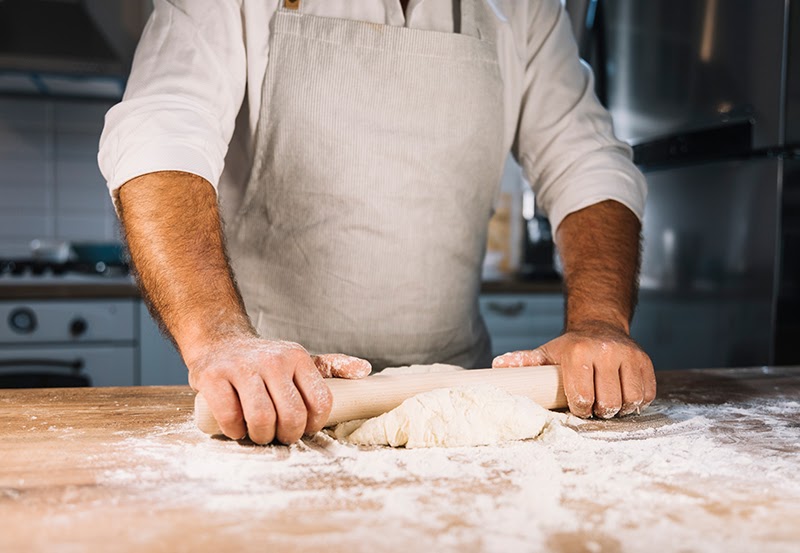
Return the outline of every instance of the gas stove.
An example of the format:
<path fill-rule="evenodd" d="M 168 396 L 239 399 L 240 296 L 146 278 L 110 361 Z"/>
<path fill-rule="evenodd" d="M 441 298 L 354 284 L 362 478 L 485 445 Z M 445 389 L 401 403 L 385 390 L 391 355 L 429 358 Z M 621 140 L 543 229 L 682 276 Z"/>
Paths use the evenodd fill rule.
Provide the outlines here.
<path fill-rule="evenodd" d="M 119 256 L 81 257 L 66 245 L 59 245 L 58 256 L 46 256 L 42 248 L 33 248 L 30 254 L 17 257 L 0 257 L 0 387 L 39 387 L 101 385 L 135 385 L 137 302 L 135 288 L 128 267 Z"/>
<path fill-rule="evenodd" d="M 83 288 L 90 287 L 106 288 L 120 285 L 129 286 L 134 284 L 128 265 L 122 262 L 118 263 L 71 261 L 60 262 L 39 260 L 31 258 L 0 258 L 0 290 L 11 286 L 18 287 L 22 286 L 27 287 L 44 288 L 51 286 L 68 287 L 72 285 Z"/>
<path fill-rule="evenodd" d="M 0 387 L 35 387 L 105 385 L 135 385 L 137 302 L 128 266 L 122 262 L 66 260 L 60 261 L 29 258 L 0 258 Z"/>

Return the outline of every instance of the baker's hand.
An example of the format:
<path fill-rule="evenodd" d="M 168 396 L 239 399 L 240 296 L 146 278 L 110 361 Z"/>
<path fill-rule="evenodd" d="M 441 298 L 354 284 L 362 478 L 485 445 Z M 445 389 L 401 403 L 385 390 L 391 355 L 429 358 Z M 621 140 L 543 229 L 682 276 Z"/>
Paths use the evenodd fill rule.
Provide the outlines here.
<path fill-rule="evenodd" d="M 304 435 L 319 431 L 327 421 L 332 405 L 332 396 L 322 377 L 360 378 L 369 374 L 372 366 L 365 360 L 340 354 L 312 356 L 298 343 L 283 341 L 271 341 L 249 336 L 225 341 L 187 360 L 190 385 L 205 398 L 223 433 L 231 439 L 243 439 L 247 434 L 254 443 L 267 444 L 276 439 L 285 444 L 294 443 Z"/>
<path fill-rule="evenodd" d="M 564 389 L 570 410 L 575 415 L 585 418 L 593 414 L 600 418 L 610 418 L 616 415 L 622 416 L 637 412 L 649 405 L 656 396 L 656 381 L 653 366 L 649 357 L 624 330 L 607 323 L 595 322 L 582 325 L 545 344 L 537 349 L 511 352 L 494 358 L 492 366 L 498 368 L 547 365 L 561 365 Z"/>

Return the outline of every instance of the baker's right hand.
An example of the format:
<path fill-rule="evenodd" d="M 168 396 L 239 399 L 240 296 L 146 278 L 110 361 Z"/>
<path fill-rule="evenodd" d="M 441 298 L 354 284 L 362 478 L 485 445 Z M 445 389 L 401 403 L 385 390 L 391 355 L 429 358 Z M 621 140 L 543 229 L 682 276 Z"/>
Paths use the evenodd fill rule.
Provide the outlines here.
<path fill-rule="evenodd" d="M 189 382 L 193 389 L 204 396 L 223 433 L 231 439 L 241 439 L 248 435 L 253 442 L 266 445 L 276 439 L 285 444 L 294 443 L 304 435 L 322 430 L 332 406 L 332 396 L 322 377 L 360 378 L 369 374 L 371 366 L 366 360 L 341 354 L 311 355 L 299 344 L 293 342 L 265 340 L 257 337 L 244 337 L 225 341 L 188 361 Z"/>

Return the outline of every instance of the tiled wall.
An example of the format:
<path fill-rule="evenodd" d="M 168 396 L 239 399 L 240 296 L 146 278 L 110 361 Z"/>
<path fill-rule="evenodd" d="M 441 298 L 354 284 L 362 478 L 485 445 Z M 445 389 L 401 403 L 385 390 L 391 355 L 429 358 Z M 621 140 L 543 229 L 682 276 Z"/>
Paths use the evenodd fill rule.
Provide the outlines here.
<path fill-rule="evenodd" d="M 97 241 L 118 240 L 118 228 L 112 205 L 96 161 L 97 147 L 103 124 L 104 115 L 111 105 L 104 102 L 57 101 L 40 98 L 0 98 L 0 257 L 24 254 L 31 239 L 40 238 L 79 241 Z"/>

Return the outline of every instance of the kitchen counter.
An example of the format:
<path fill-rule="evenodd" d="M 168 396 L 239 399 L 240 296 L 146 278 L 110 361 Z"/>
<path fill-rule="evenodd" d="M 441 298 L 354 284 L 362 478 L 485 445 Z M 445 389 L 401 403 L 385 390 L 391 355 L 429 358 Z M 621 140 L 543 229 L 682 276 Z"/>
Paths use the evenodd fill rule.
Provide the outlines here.
<path fill-rule="evenodd" d="M 106 280 L 95 278 L 85 282 L 59 282 L 58 279 L 17 282 L 13 279 L 0 280 L 0 300 L 10 300 L 79 299 L 111 299 L 140 298 L 140 292 L 133 279 L 124 279 L 118 278 Z"/>
<path fill-rule="evenodd" d="M 527 279 L 511 275 L 501 278 L 483 280 L 481 284 L 481 294 L 562 294 L 562 281 L 559 279 Z"/>
<path fill-rule="evenodd" d="M 588 421 L 574 429 L 554 425 L 538 440 L 483 447 L 421 450 L 361 449 L 342 445 L 321 434 L 292 446 L 261 446 L 205 437 L 191 422 L 193 394 L 187 387 L 0 390 L 0 551 L 192 551 L 442 551 L 744 551 L 796 551 L 800 535 L 800 367 L 659 372 L 659 398 L 643 415 L 610 421 Z"/>
<path fill-rule="evenodd" d="M 92 299 L 140 298 L 141 294 L 133 279 L 117 279 L 110 281 L 95 280 L 84 283 L 61 283 L 56 280 L 40 282 L 29 282 L 19 283 L 9 279 L 0 283 L 0 300 L 75 299 Z M 560 280 L 528 280 L 509 276 L 511 277 L 500 279 L 488 280 L 481 282 L 481 294 L 561 294 L 562 285 Z"/>
<path fill-rule="evenodd" d="M 86 282 L 73 282 L 65 283 L 55 278 L 18 281 L 7 279 L 0 281 L 0 300 L 76 299 L 93 299 L 140 298 L 141 294 L 133 279 L 114 279 L 106 280 L 94 278 Z M 502 279 L 485 280 L 481 284 L 481 294 L 562 294 L 562 285 L 560 280 L 531 280 L 510 276 Z"/>

